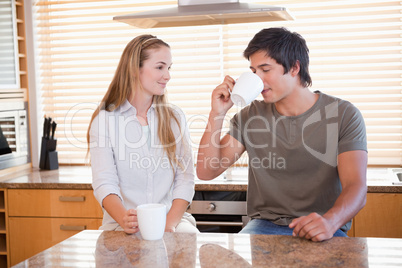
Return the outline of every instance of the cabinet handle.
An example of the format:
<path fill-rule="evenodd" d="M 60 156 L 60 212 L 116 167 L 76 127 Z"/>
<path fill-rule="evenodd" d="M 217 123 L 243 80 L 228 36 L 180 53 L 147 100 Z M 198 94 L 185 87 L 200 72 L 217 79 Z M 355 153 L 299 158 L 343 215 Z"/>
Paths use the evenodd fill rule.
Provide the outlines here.
<path fill-rule="evenodd" d="M 85 200 L 85 196 L 71 197 L 73 196 L 59 196 L 59 201 L 66 202 L 84 202 Z"/>
<path fill-rule="evenodd" d="M 60 225 L 60 230 L 75 231 L 80 231 L 85 230 L 87 229 L 86 225 L 80 226 L 71 226 L 63 225 L 64 224 Z"/>

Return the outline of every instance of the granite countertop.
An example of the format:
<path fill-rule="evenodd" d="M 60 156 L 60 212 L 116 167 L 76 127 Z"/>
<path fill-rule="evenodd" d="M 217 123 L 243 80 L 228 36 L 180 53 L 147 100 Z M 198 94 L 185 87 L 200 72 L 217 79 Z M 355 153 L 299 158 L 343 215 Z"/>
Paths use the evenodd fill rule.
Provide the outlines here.
<path fill-rule="evenodd" d="M 142 239 L 140 234 L 128 235 L 120 231 L 93 231 L 85 230 L 46 250 L 14 266 L 15 268 L 26 267 L 60 267 L 64 266 L 77 267 L 191 267 L 312 267 L 402 267 L 402 239 L 388 238 L 342 238 L 338 237 L 322 242 L 315 242 L 289 236 L 212 233 L 191 234 L 185 233 L 165 233 L 163 239 L 154 241 L 146 241 Z"/>
<path fill-rule="evenodd" d="M 37 168 L 27 168 L 11 174 L 0 176 L 0 188 L 17 189 L 76 189 L 83 190 L 87 189 L 92 190 L 91 182 L 92 175 L 90 166 L 61 166 L 56 170 L 41 170 Z M 196 180 L 195 191 L 247 191 L 247 168 L 234 168 L 229 170 L 217 178 L 209 181 Z M 398 169 L 394 168 L 369 168 L 367 176 L 368 179 L 367 184 L 369 193 L 402 193 L 402 185 L 393 185 L 393 183 L 399 183 L 396 173 L 402 173 L 402 168 Z"/>

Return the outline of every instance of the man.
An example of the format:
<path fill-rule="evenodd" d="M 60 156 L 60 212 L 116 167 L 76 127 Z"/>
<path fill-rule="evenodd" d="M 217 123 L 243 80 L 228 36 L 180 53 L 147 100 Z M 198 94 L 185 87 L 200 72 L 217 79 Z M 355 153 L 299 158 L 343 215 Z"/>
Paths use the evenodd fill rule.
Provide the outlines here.
<path fill-rule="evenodd" d="M 244 52 L 244 57 L 250 61 L 250 69 L 262 79 L 265 88 L 261 93 L 264 101 L 254 101 L 231 119 L 229 132 L 220 139 L 224 117 L 233 104 L 229 93 L 233 88 L 235 80 L 228 76 L 212 93 L 211 109 L 207 126 L 200 143 L 197 165 L 197 176 L 203 180 L 210 180 L 218 176 L 234 163 L 246 150 L 249 157 L 249 165 L 247 203 L 247 213 L 251 220 L 241 232 L 253 234 L 284 234 L 302 237 L 315 241 L 323 241 L 335 236 L 345 236 L 351 225 L 351 220 L 366 203 L 366 183 L 367 151 L 365 125 L 359 110 L 349 102 L 322 93 L 310 91 L 311 81 L 308 68 L 309 62 L 309 52 L 305 40 L 298 34 L 283 28 L 270 28 L 262 30 L 255 35 Z"/>

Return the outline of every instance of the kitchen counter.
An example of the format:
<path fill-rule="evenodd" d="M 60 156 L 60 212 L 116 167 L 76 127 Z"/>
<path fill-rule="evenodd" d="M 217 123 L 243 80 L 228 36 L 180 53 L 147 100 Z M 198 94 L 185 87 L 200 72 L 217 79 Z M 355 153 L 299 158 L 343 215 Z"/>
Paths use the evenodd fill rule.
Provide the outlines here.
<path fill-rule="evenodd" d="M 19 189 L 92 189 L 91 182 L 92 175 L 90 166 L 61 166 L 56 170 L 40 170 L 36 168 L 28 168 L 11 174 L 0 176 L 0 188 Z M 210 181 L 203 181 L 196 179 L 195 191 L 247 191 L 247 168 L 234 168 L 215 179 Z M 402 185 L 393 185 L 393 182 L 399 182 L 396 173 L 402 172 L 402 169 L 380 168 L 369 168 L 367 176 L 368 193 L 402 193 Z"/>
<path fill-rule="evenodd" d="M 155 241 L 146 241 L 142 239 L 140 234 L 130 235 L 117 231 L 95 231 L 85 230 L 46 250 L 14 266 L 15 268 L 28 267 L 148 267 L 296 267 L 402 267 L 402 239 L 386 238 L 335 238 L 319 243 L 289 236 L 203 233 L 199 234 L 173 233 L 165 233 L 163 239 Z"/>

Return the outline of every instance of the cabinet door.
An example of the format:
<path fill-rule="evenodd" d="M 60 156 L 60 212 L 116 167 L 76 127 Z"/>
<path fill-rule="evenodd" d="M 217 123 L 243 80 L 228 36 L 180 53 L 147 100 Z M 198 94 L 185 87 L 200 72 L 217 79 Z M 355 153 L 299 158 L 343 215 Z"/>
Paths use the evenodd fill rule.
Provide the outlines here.
<path fill-rule="evenodd" d="M 75 217 L 98 218 L 102 218 L 103 216 L 101 208 L 94 196 L 92 190 L 53 190 L 31 189 L 8 189 L 8 206 L 9 216 L 48 217 Z"/>
<path fill-rule="evenodd" d="M 39 218 L 9 217 L 9 224 L 11 265 L 15 265 L 24 260 L 60 242 L 70 237 L 84 229 L 98 229 L 102 223 L 101 219 L 66 218 L 65 218 Z"/>
<path fill-rule="evenodd" d="M 367 199 L 366 206 L 358 213 L 354 219 L 355 237 L 375 237 L 398 238 L 402 238 L 402 194 L 380 193 L 367 193 Z"/>

